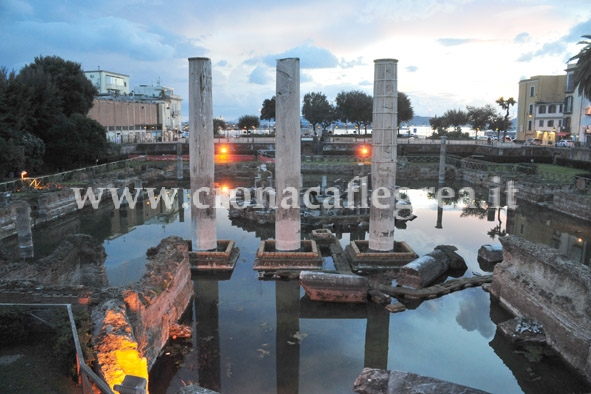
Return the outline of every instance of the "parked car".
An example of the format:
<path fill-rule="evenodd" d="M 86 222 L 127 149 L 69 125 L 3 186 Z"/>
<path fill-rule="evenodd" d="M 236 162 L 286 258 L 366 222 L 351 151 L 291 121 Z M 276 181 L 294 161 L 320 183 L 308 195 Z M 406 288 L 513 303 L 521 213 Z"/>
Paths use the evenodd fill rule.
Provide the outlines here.
<path fill-rule="evenodd" d="M 557 147 L 573 147 L 574 145 L 574 141 L 568 140 L 560 140 L 562 141 L 558 141 L 556 144 Z"/>
<path fill-rule="evenodd" d="M 530 138 L 523 144 L 526 145 L 541 145 L 542 143 L 542 141 L 540 139 L 536 138 Z"/>

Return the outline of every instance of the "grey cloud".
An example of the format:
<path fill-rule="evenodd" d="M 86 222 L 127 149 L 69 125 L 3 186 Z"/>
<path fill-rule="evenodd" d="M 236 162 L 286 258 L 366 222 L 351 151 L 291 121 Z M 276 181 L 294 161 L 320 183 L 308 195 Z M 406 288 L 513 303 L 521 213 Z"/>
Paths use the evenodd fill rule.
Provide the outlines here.
<path fill-rule="evenodd" d="M 531 38 L 528 32 L 522 32 L 515 37 L 514 40 L 515 43 L 524 43 L 529 42 Z"/>
<path fill-rule="evenodd" d="M 409 72 L 416 72 L 418 69 L 418 67 L 416 66 L 409 66 L 405 69 Z"/>
<path fill-rule="evenodd" d="M 582 35 L 587 34 L 591 31 L 591 19 L 590 19 L 572 27 L 568 34 L 555 41 L 545 43 L 540 49 L 522 54 L 517 60 L 520 62 L 527 62 L 531 61 L 535 58 L 545 56 L 552 56 L 565 55 L 568 45 L 574 42 L 578 42 L 581 38 Z"/>
<path fill-rule="evenodd" d="M 249 77 L 249 82 L 254 84 L 263 85 L 264 85 L 271 81 L 271 79 L 268 72 L 268 68 L 259 66 L 254 69 L 251 73 Z"/>
<path fill-rule="evenodd" d="M 471 39 L 467 39 L 447 38 L 442 38 L 437 40 L 441 45 L 446 46 L 454 46 L 461 45 L 466 43 L 470 43 Z"/>
<path fill-rule="evenodd" d="M 357 57 L 359 58 L 349 61 L 342 59 L 340 60 L 339 64 L 341 68 L 351 68 L 357 66 L 364 65 L 365 63 L 362 58 L 363 57 Z"/>
<path fill-rule="evenodd" d="M 293 48 L 279 54 L 269 55 L 262 58 L 263 62 L 270 67 L 275 68 L 277 59 L 290 58 L 300 58 L 300 67 L 304 69 L 333 68 L 338 66 L 339 62 L 336 56 L 326 49 L 306 44 L 304 45 Z"/>

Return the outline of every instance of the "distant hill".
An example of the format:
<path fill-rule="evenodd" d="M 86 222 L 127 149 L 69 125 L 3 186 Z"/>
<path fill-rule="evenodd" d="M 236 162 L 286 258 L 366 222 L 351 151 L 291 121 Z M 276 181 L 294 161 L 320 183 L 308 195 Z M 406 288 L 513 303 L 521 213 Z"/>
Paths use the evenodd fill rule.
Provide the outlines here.
<path fill-rule="evenodd" d="M 419 115 L 412 117 L 411 121 L 405 123 L 409 126 L 411 125 L 416 126 L 428 126 L 430 125 L 429 120 L 431 117 L 425 116 L 417 116 Z"/>

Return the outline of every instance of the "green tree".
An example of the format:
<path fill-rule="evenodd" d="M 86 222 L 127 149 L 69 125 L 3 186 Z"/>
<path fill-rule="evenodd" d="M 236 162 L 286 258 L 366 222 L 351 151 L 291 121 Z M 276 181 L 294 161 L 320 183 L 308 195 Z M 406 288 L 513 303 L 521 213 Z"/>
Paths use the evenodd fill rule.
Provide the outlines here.
<path fill-rule="evenodd" d="M 0 69 L 0 135 L 2 148 L 15 147 L 15 155 L 0 155 L 0 176 L 6 175 L 6 168 L 15 172 L 26 170 L 31 174 L 42 169 L 71 168 L 76 165 L 93 164 L 97 158 L 103 158 L 110 153 L 110 147 L 106 140 L 104 129 L 101 125 L 86 117 L 92 106 L 97 90 L 85 76 L 79 64 L 55 56 L 35 58 L 34 62 L 24 67 L 17 73 Z M 22 152 L 26 158 L 23 164 L 18 152 Z"/>
<path fill-rule="evenodd" d="M 591 41 L 581 41 L 577 44 L 585 45 L 578 54 L 569 59 L 569 61 L 577 60 L 576 68 L 575 68 L 573 76 L 574 80 L 574 87 L 578 86 L 578 92 L 587 99 L 591 101 Z M 582 37 L 588 40 L 591 40 L 591 35 L 583 35 Z"/>
<path fill-rule="evenodd" d="M 466 106 L 467 112 L 468 122 L 476 132 L 476 136 L 478 136 L 478 130 L 485 130 L 491 128 L 491 124 L 497 115 L 496 110 L 489 104 L 486 105 L 482 107 Z"/>
<path fill-rule="evenodd" d="M 249 133 L 250 133 L 252 129 L 258 128 L 260 126 L 260 122 L 258 117 L 254 115 L 245 115 L 241 117 L 240 117 L 238 121 L 238 128 L 241 130 L 246 130 L 248 134 Z"/>
<path fill-rule="evenodd" d="M 70 116 L 61 115 L 51 131 L 53 138 L 46 142 L 46 154 L 45 159 L 46 163 L 50 163 L 54 168 L 65 169 L 75 168 L 87 164 L 94 163 L 97 159 L 102 160 L 106 155 L 108 151 L 108 145 L 105 135 L 104 127 L 99 123 L 79 113 L 75 113 Z"/>
<path fill-rule="evenodd" d="M 276 113 L 275 115 L 276 107 L 276 97 L 274 96 L 270 99 L 265 99 L 262 106 L 260 117 L 261 120 L 266 120 L 270 121 L 275 119 Z"/>
<path fill-rule="evenodd" d="M 515 105 L 516 101 L 511 97 L 505 100 L 504 97 L 501 97 L 495 101 L 502 109 L 506 111 L 504 118 L 504 122 L 501 125 L 501 130 L 503 130 L 503 140 L 504 142 L 506 137 L 507 131 L 511 125 L 509 118 L 509 113 L 511 106 Z M 497 131 L 497 138 L 499 138 L 500 131 Z"/>
<path fill-rule="evenodd" d="M 222 119 L 218 118 L 214 118 L 213 121 L 213 129 L 214 135 L 219 135 L 221 131 L 226 129 L 226 122 Z"/>
<path fill-rule="evenodd" d="M 397 122 L 398 122 L 397 126 L 399 127 L 401 123 L 410 121 L 414 116 L 414 111 L 412 106 L 410 100 L 406 94 L 402 92 L 398 92 L 397 105 L 398 109 Z"/>
<path fill-rule="evenodd" d="M 62 113 L 68 116 L 74 113 L 78 113 L 86 116 L 92 107 L 94 97 L 99 93 L 94 86 L 86 77 L 82 69 L 80 64 L 71 61 L 67 61 L 56 56 L 48 56 L 46 57 L 36 57 L 34 63 L 24 67 L 34 70 L 38 70 L 47 75 L 57 90 L 56 98 L 61 104 Z"/>
<path fill-rule="evenodd" d="M 463 133 L 461 127 L 463 125 L 468 124 L 468 114 L 459 109 L 457 110 L 448 110 L 440 117 L 436 116 L 430 119 L 431 127 L 434 131 L 431 138 L 437 138 L 445 135 L 452 139 L 469 139 L 468 133 Z M 450 126 L 454 129 L 450 132 L 449 130 Z"/>
<path fill-rule="evenodd" d="M 309 121 L 313 128 L 314 133 L 316 136 L 316 126 L 319 125 L 325 130 L 330 124 L 336 120 L 335 110 L 333 105 L 329 103 L 325 95 L 321 93 L 316 93 L 312 92 L 305 95 L 303 99 L 302 114 L 305 119 Z"/>
<path fill-rule="evenodd" d="M 344 122 L 350 122 L 355 124 L 359 130 L 363 127 L 365 128 L 365 133 L 367 133 L 367 126 L 371 124 L 373 116 L 373 100 L 371 96 L 361 91 L 353 91 L 345 92 L 343 91 L 338 93 L 335 100 L 336 104 L 336 113 L 337 118 Z"/>

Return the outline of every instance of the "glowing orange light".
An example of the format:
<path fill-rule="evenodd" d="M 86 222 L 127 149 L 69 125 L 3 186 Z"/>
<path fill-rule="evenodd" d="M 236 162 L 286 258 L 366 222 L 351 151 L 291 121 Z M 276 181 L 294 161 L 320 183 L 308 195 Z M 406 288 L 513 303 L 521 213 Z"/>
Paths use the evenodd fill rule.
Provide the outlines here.
<path fill-rule="evenodd" d="M 225 185 L 224 184 L 221 188 L 222 193 L 227 194 L 229 191 L 229 187 Z"/>
<path fill-rule="evenodd" d="M 360 150 L 361 155 L 364 156 L 364 157 L 369 155 L 369 148 L 366 146 L 362 146 Z"/>
<path fill-rule="evenodd" d="M 22 171 L 21 174 L 21 180 L 24 180 L 25 176 L 25 174 L 26 176 L 28 172 L 26 171 Z"/>
<path fill-rule="evenodd" d="M 227 153 L 227 149 L 224 145 L 224 147 L 221 147 L 220 151 L 222 154 L 226 154 Z"/>

